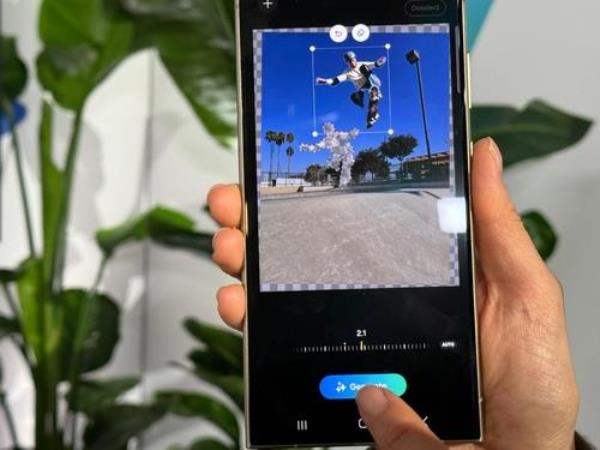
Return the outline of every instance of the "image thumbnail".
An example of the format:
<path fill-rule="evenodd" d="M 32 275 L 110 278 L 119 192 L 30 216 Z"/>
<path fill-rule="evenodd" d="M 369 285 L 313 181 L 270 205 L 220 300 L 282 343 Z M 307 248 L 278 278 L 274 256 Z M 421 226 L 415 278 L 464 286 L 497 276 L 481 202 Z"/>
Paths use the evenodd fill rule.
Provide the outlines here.
<path fill-rule="evenodd" d="M 448 217 L 461 212 L 461 202 L 455 198 L 450 61 L 450 38 L 448 25 L 435 25 L 370 27 L 369 39 L 359 42 L 350 37 L 341 43 L 333 41 L 328 29 L 259 30 L 254 32 L 258 191 L 259 195 L 259 259 L 261 291 L 331 290 L 439 286 L 457 285 L 459 281 L 456 233 L 461 232 Z"/>

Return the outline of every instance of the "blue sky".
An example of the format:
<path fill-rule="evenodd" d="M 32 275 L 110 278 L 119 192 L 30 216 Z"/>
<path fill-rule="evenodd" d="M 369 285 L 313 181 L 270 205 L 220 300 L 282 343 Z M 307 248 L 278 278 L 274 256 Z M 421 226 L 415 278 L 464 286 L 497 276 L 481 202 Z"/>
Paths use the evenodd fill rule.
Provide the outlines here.
<path fill-rule="evenodd" d="M 354 89 L 352 83 L 347 82 L 334 86 L 315 86 L 317 129 L 321 133 L 323 122 L 332 121 L 338 130 L 346 131 L 357 127 L 361 133 L 354 142 L 355 155 L 362 149 L 378 147 L 387 136 L 386 132 L 390 127 L 398 134 L 413 134 L 420 143 L 413 155 L 425 154 L 426 151 L 415 67 L 406 62 L 405 54 L 413 48 L 420 52 L 432 150 L 436 152 L 448 150 L 449 122 L 449 34 L 407 34 L 373 33 L 367 43 L 357 43 L 350 37 L 341 44 L 334 43 L 327 33 L 268 33 L 263 34 L 263 75 L 262 130 L 293 132 L 296 138 L 294 144 L 295 152 L 291 166 L 291 172 L 303 172 L 308 165 L 317 163 L 324 165 L 329 157 L 328 150 L 315 154 L 298 150 L 300 143 L 316 143 L 320 138 L 313 138 L 313 79 L 310 46 L 315 46 L 315 76 L 329 78 L 341 74 L 346 66 L 342 55 L 351 48 L 357 55 L 359 61 L 375 60 L 380 56 L 387 56 L 386 43 L 390 44 L 388 65 L 374 71 L 382 82 L 383 99 L 380 103 L 381 119 L 371 130 L 366 129 L 366 106 L 363 110 L 351 103 L 349 98 Z M 262 135 L 262 171 L 268 171 L 270 146 Z M 280 159 L 282 172 L 287 171 L 286 147 L 282 146 Z M 362 134 L 369 131 L 382 132 L 378 134 Z M 390 100 L 392 109 L 391 124 L 389 114 Z"/>

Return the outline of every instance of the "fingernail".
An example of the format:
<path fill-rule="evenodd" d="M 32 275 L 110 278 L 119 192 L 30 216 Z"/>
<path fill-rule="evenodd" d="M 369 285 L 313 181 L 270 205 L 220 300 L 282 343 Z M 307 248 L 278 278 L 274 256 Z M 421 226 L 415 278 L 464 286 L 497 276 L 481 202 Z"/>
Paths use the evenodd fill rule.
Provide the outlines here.
<path fill-rule="evenodd" d="M 501 152 L 499 148 L 494 139 L 490 138 L 488 138 L 488 145 L 489 149 L 493 154 L 497 164 L 497 168 L 499 172 L 501 172 L 503 168 L 503 160 Z"/>
<path fill-rule="evenodd" d="M 378 416 L 387 408 L 388 400 L 381 388 L 365 387 L 359 393 L 357 397 L 357 402 L 362 414 L 369 416 Z"/>

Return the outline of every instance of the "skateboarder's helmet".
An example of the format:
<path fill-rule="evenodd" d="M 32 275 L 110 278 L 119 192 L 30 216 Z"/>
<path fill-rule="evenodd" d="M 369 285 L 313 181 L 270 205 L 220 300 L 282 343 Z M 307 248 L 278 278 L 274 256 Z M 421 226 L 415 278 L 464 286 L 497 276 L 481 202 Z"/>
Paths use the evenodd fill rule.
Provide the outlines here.
<path fill-rule="evenodd" d="M 354 52 L 350 51 L 349 51 L 344 54 L 344 59 L 347 63 L 351 61 L 356 59 L 356 55 Z"/>

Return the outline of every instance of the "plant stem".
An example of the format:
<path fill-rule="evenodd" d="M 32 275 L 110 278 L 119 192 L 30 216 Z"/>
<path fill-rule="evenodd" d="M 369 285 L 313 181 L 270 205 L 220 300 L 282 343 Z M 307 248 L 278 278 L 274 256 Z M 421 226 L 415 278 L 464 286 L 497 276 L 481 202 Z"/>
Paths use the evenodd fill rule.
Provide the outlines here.
<path fill-rule="evenodd" d="M 75 165 L 77 158 L 84 105 L 75 114 L 64 170 L 64 183 L 59 206 L 58 221 L 51 251 L 51 267 L 49 273 L 51 286 L 49 290 L 44 289 L 41 299 L 43 303 L 39 309 L 40 315 L 38 322 L 40 335 L 45 343 L 46 331 L 46 302 L 53 302 L 56 294 L 62 289 L 62 284 L 67 241 L 66 234 L 70 208 L 71 192 Z M 50 360 L 42 349 L 34 374 L 34 381 L 36 388 L 36 446 L 44 445 L 48 448 L 55 449 L 61 448 L 62 438 L 58 432 L 58 406 L 56 389 L 57 385 L 56 373 L 52 366 L 56 361 Z M 40 269 L 39 279 L 44 280 L 44 271 Z"/>
<path fill-rule="evenodd" d="M 64 170 L 64 183 L 61 201 L 60 205 L 59 220 L 54 241 L 53 255 L 54 255 L 51 271 L 52 292 L 59 292 L 62 288 L 67 239 L 66 238 L 68 220 L 69 218 L 72 184 L 74 176 L 74 170 L 79 148 L 79 140 L 83 116 L 84 104 L 77 112 L 74 120 Z"/>
<path fill-rule="evenodd" d="M 4 413 L 8 427 L 9 432 L 11 439 L 13 443 L 14 450 L 18 450 L 19 448 L 18 438 L 15 425 L 14 419 L 8 405 L 6 401 L 5 392 L 1 390 L 0 395 L 0 406 Z"/>
<path fill-rule="evenodd" d="M 69 394 L 71 399 L 75 400 L 78 392 L 79 376 L 82 354 L 84 340 L 88 331 L 87 325 L 88 325 L 90 310 L 90 305 L 94 298 L 104 274 L 108 262 L 108 258 L 105 254 L 102 259 L 99 267 L 92 287 L 88 293 L 87 298 L 82 308 L 79 319 L 75 335 L 73 358 L 71 367 L 69 380 L 70 384 L 70 390 Z M 77 449 L 76 445 L 78 422 L 77 411 L 71 411 L 71 432 L 70 430 L 71 440 L 70 445 L 72 449 Z"/>
<path fill-rule="evenodd" d="M 12 107 L 8 101 L 3 98 L 2 101 L 2 108 L 8 120 L 12 141 L 12 147 L 14 151 L 18 178 L 19 188 L 22 201 L 23 210 L 26 226 L 27 238 L 31 257 L 34 257 L 35 253 L 35 248 L 33 234 L 33 228 L 30 210 L 29 200 L 26 188 L 23 167 L 21 150 L 17 132 L 12 111 Z"/>
<path fill-rule="evenodd" d="M 13 296 L 7 283 L 2 283 L 2 288 L 9 307 L 14 317 L 14 318 L 19 319 L 20 315 L 20 314 Z"/>

